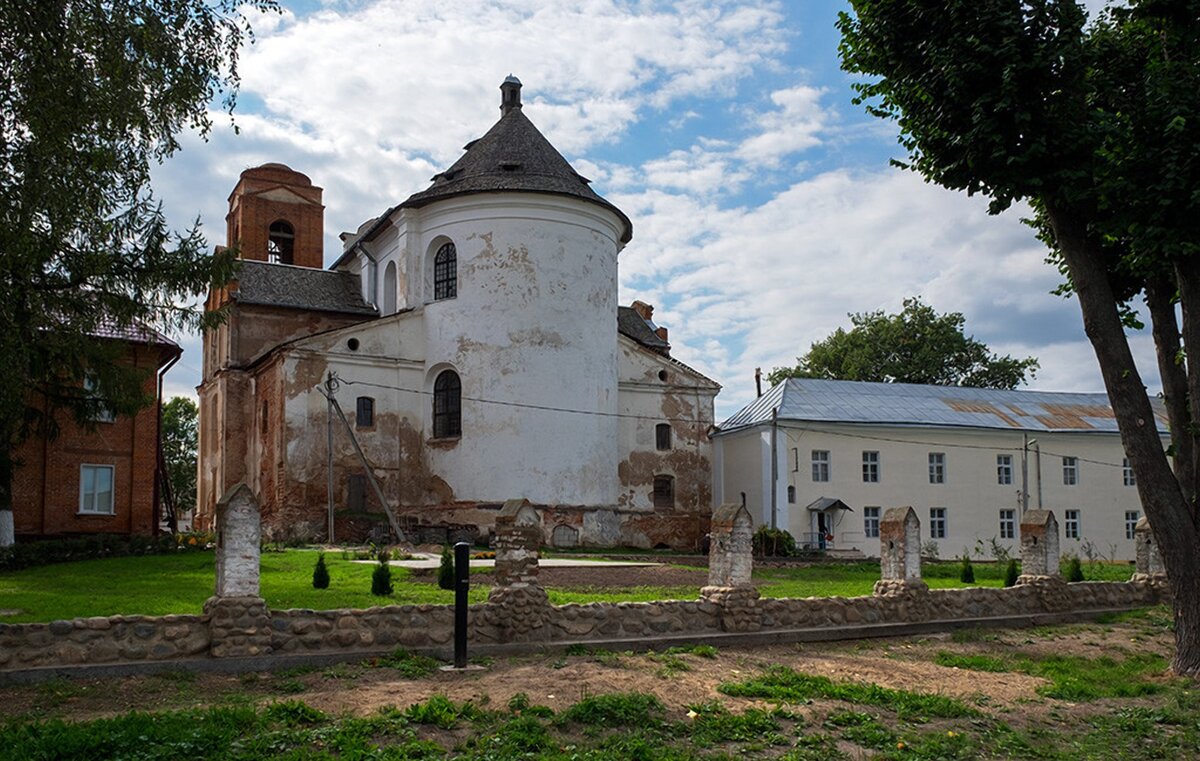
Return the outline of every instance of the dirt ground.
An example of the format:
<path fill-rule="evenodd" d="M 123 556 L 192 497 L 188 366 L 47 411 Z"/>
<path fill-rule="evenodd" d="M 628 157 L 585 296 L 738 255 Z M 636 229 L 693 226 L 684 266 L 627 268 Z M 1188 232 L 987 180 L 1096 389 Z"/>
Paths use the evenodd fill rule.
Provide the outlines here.
<path fill-rule="evenodd" d="M 90 719 L 136 709 L 149 711 L 240 703 L 262 703 L 297 698 L 328 713 L 366 715 L 388 705 L 403 707 L 438 694 L 500 708 L 517 692 L 526 692 L 532 702 L 561 710 L 590 695 L 637 690 L 657 695 L 677 719 L 687 712 L 688 706 L 715 698 L 738 711 L 754 702 L 722 695 L 716 689 L 721 682 L 745 680 L 773 663 L 840 681 L 867 682 L 886 687 L 963 698 L 986 712 L 1009 713 L 1016 704 L 1026 720 L 1073 709 L 1069 704 L 1037 695 L 1041 679 L 1017 673 L 987 673 L 942 667 L 933 662 L 938 652 L 975 653 L 1019 652 L 1119 656 L 1133 652 L 1155 652 L 1170 658 L 1173 635 L 1140 619 L 1130 623 L 1094 624 L 1011 630 L 981 630 L 966 634 L 722 649 L 712 658 L 692 653 L 663 654 L 601 651 L 574 655 L 555 653 L 486 660 L 484 670 L 465 673 L 434 672 L 417 678 L 406 678 L 391 667 L 362 662 L 322 668 L 230 675 L 179 673 L 90 681 L 57 681 L 35 685 L 0 688 L 0 717 Z M 829 706 L 818 702 L 794 708 L 804 714 L 828 712 Z"/>

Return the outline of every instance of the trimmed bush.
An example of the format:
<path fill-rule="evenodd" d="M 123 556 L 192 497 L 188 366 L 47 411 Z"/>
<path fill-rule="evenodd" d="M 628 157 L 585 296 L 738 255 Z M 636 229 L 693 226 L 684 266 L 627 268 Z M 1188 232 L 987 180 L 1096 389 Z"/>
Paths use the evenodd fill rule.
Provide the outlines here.
<path fill-rule="evenodd" d="M 1080 559 L 1076 556 L 1072 555 L 1068 560 L 1063 574 L 1066 578 L 1068 582 L 1080 582 L 1084 581 L 1084 576 L 1082 570 Z"/>
<path fill-rule="evenodd" d="M 965 554 L 961 557 L 960 580 L 962 583 L 971 584 L 975 584 L 975 577 L 972 564 L 969 557 Z"/>
<path fill-rule="evenodd" d="M 453 590 L 455 587 L 455 574 L 453 553 L 451 547 L 447 545 L 444 547 L 441 559 L 438 576 L 438 585 L 441 589 L 448 590 Z"/>
<path fill-rule="evenodd" d="M 1006 567 L 1004 581 L 1004 587 L 1010 587 L 1016 585 L 1019 575 L 1017 563 L 1016 559 L 1010 559 Z"/>
<path fill-rule="evenodd" d="M 330 577 L 326 565 L 324 557 L 324 553 L 319 553 L 312 577 L 312 586 L 316 589 L 327 589 L 330 584 Z"/>
<path fill-rule="evenodd" d="M 393 590 L 390 567 L 386 558 L 381 554 L 378 565 L 373 572 L 372 580 L 371 593 L 377 596 L 387 596 L 392 594 Z"/>
<path fill-rule="evenodd" d="M 753 554 L 760 556 L 787 557 L 795 554 L 795 540 L 789 532 L 783 529 L 773 529 L 763 524 L 756 530 L 753 536 Z"/>

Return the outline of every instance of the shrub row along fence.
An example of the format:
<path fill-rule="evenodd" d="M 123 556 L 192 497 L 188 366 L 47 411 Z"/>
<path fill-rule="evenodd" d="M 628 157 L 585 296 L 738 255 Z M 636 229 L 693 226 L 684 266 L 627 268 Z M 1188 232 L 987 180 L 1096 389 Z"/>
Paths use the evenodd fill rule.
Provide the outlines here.
<path fill-rule="evenodd" d="M 861 636 L 875 626 L 879 634 L 908 625 L 953 626 L 1010 621 L 1047 614 L 1068 618 L 1155 604 L 1168 598 L 1169 589 L 1145 522 L 1138 526 L 1138 571 L 1129 582 L 1066 583 L 1058 574 L 1058 525 L 1049 511 L 1028 511 L 1021 525 L 1023 574 L 1012 588 L 974 588 L 931 591 L 921 579 L 918 518 L 910 507 L 888 510 L 881 524 L 881 578 L 871 596 L 847 598 L 761 599 L 752 584 L 752 519 L 741 505 L 725 505 L 713 510 L 708 584 L 693 601 L 551 605 L 538 580 L 538 555 L 542 539 L 540 515 L 523 499 L 506 502 L 497 521 L 495 584 L 486 603 L 471 606 L 468 618 L 472 646 L 529 648 L 576 643 L 649 643 L 657 639 L 673 641 L 754 633 L 794 639 Z M 338 610 L 269 610 L 259 593 L 259 520 L 257 503 L 248 488 L 239 485 L 218 504 L 217 587 L 201 614 L 157 617 L 123 616 L 0 626 L 0 673 L 49 667 L 285 655 L 355 656 L 400 647 L 445 652 L 453 641 L 453 606 L 414 605 Z"/>

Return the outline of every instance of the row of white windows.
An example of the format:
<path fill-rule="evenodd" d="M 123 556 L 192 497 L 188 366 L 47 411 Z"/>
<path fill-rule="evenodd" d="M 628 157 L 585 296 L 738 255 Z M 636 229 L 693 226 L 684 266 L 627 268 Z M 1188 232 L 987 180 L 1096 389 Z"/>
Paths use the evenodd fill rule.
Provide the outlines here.
<path fill-rule="evenodd" d="M 930 539 L 944 539 L 947 535 L 947 507 L 934 507 L 929 509 L 928 535 Z M 1078 539 L 1082 538 L 1082 526 L 1081 511 L 1077 509 L 1064 510 L 1063 534 L 1066 539 Z M 1017 534 L 1016 509 L 1000 509 L 999 514 L 999 539 L 1015 539 Z M 863 507 L 864 533 L 867 538 L 879 538 L 881 507 Z M 1135 538 L 1136 527 L 1140 517 L 1140 510 L 1126 510 L 1124 516 L 1125 538 L 1131 540 Z"/>
<path fill-rule="evenodd" d="M 811 450 L 811 473 L 813 482 L 828 482 L 831 478 L 831 459 L 829 450 Z M 881 478 L 881 460 L 879 451 L 862 451 L 862 481 L 868 483 L 879 483 Z M 947 478 L 946 455 L 942 452 L 929 452 L 928 457 L 928 476 L 930 484 L 944 484 Z M 1010 485 L 1014 483 L 1014 468 L 1013 455 L 1001 454 L 996 456 L 997 484 Z M 1080 483 L 1080 458 L 1063 456 L 1061 460 L 1063 485 L 1074 486 Z M 1122 477 L 1125 486 L 1136 486 L 1136 480 L 1128 458 L 1123 458 Z M 793 449 L 794 471 L 800 471 L 799 449 Z"/>

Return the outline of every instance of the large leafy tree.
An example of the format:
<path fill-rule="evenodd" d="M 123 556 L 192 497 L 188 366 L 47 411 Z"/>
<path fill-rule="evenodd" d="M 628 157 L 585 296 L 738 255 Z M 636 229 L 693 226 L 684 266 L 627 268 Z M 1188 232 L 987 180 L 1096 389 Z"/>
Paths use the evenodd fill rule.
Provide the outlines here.
<path fill-rule="evenodd" d="M 938 314 L 932 307 L 915 297 L 904 300 L 902 312 L 887 315 L 882 311 L 851 314 L 852 329 L 839 328 L 824 340 L 814 343 L 794 368 L 774 368 L 769 378 L 772 385 L 790 377 L 963 386 L 1011 389 L 1025 382 L 1039 366 L 1036 359 L 996 355 L 983 343 L 964 333 L 965 318 L 960 312 Z"/>
<path fill-rule="evenodd" d="M 1082 7 L 1069 0 L 851 0 L 853 12 L 841 16 L 843 66 L 868 78 L 856 87 L 869 112 L 898 122 L 907 166 L 943 187 L 989 196 L 994 214 L 1023 199 L 1034 208 L 1033 222 L 1069 281 L 1065 289 L 1079 300 L 1085 331 L 1094 348 L 1144 506 L 1170 578 L 1176 626 L 1175 671 L 1200 676 L 1200 519 L 1196 507 L 1196 421 L 1200 420 L 1200 363 L 1187 360 L 1200 355 L 1200 158 L 1200 0 L 1129 0 L 1126 6 L 1111 8 L 1089 24 Z M 1174 468 L 1162 448 L 1150 402 L 1126 339 L 1132 299 L 1144 296 L 1152 322 L 1171 430 Z"/>
<path fill-rule="evenodd" d="M 162 406 L 161 429 L 161 439 L 166 476 L 169 483 L 175 517 L 194 508 L 196 503 L 198 432 L 198 408 L 196 403 L 187 397 L 174 397 Z"/>
<path fill-rule="evenodd" d="M 0 546 L 13 542 L 12 487 L 16 449 L 30 434 L 54 435 L 64 415 L 87 425 L 105 409 L 128 415 L 147 403 L 144 372 L 121 361 L 120 343 L 95 339 L 98 334 L 137 330 L 140 325 L 168 330 L 197 326 L 202 318 L 185 304 L 211 284 L 226 282 L 232 273 L 232 255 L 210 256 L 197 228 L 173 234 L 150 190 L 150 168 L 180 148 L 176 136 L 188 128 L 206 135 L 211 127 L 209 103 L 220 97 L 231 112 L 238 79 L 236 64 L 239 49 L 251 32 L 247 12 L 277 9 L 273 0 L 42 0 L 0 3 L 0 358 Z"/>

